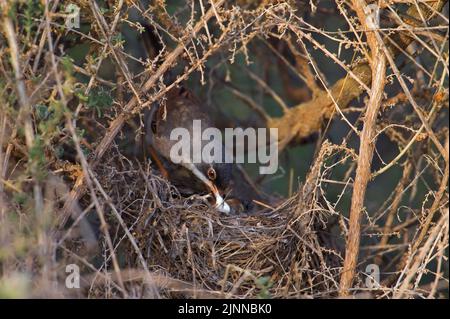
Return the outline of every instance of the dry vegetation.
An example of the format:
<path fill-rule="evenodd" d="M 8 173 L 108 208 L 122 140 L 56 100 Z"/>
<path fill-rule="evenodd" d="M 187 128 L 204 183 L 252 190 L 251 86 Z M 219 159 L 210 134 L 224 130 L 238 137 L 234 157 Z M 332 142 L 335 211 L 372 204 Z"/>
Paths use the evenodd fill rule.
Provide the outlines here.
<path fill-rule="evenodd" d="M 70 1 L 80 8 L 81 28 L 71 28 L 65 25 L 67 1 L 0 1 L 0 297 L 156 298 L 179 297 L 200 298 L 331 298 L 352 296 L 368 298 L 448 298 L 448 246 L 449 224 L 448 193 L 449 161 L 448 102 L 448 1 L 432 0 L 296 0 L 200 0 L 168 1 L 160 0 Z M 187 85 L 211 104 L 223 90 L 249 109 L 247 121 L 279 129 L 279 152 L 316 140 L 315 154 L 306 176 L 291 195 L 283 198 L 272 193 L 254 211 L 232 216 L 222 215 L 195 198 L 184 198 L 149 161 L 129 149 L 141 139 L 143 111 L 164 100 L 165 92 L 180 84 Z M 124 40 L 124 33 L 138 39 L 147 26 L 153 26 L 164 45 L 149 58 L 139 54 Z M 81 273 L 81 289 L 65 288 L 68 264 L 79 265 Z M 367 265 L 379 265 L 382 281 L 368 286 Z M 338 142 L 330 137 L 330 122 L 339 121 L 346 132 Z M 267 183 L 257 177 L 249 182 L 257 191 L 267 191 Z M 333 61 L 335 69 L 331 71 L 322 66 L 323 60 Z M 248 78 L 245 86 L 238 76 Z"/>

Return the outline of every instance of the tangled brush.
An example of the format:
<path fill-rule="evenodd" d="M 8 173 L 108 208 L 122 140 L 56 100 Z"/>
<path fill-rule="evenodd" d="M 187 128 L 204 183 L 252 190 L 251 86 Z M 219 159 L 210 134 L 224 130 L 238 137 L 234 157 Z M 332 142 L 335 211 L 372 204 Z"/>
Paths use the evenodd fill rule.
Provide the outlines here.
<path fill-rule="evenodd" d="M 242 298 L 437 298 L 448 297 L 449 170 L 448 85 L 448 0 L 338 1 L 293 0 L 185 1 L 141 0 L 72 1 L 70 8 L 62 1 L 30 1 L 0 0 L 0 297 L 161 298 L 175 297 Z M 272 177 L 252 176 L 252 167 L 245 167 L 256 190 L 270 194 L 263 200 L 253 200 L 254 209 L 228 216 L 217 212 L 200 196 L 184 197 L 149 159 L 133 151 L 143 138 L 145 113 L 164 104 L 169 91 L 182 85 L 199 96 L 206 109 L 219 120 L 217 128 L 246 127 L 278 130 L 279 171 Z M 144 55 L 143 33 L 151 29 L 155 40 Z"/>

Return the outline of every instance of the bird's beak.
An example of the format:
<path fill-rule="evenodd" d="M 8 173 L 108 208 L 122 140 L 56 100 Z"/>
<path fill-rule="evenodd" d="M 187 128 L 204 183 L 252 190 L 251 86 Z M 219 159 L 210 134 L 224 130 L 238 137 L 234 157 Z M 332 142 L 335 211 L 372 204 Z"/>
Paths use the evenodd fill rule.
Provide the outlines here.
<path fill-rule="evenodd" d="M 188 169 L 198 178 L 206 185 L 213 195 L 215 199 L 215 207 L 218 211 L 223 213 L 228 214 L 232 211 L 230 207 L 225 201 L 221 195 L 215 184 L 210 181 L 195 165 L 189 162 L 187 163 L 186 162 L 181 164 L 183 165 Z"/>
<path fill-rule="evenodd" d="M 223 213 L 228 214 L 231 212 L 231 209 L 229 205 L 228 205 L 220 194 L 216 186 L 210 182 L 211 185 L 208 185 L 210 188 L 216 200 L 215 206 L 217 209 L 219 211 Z"/>

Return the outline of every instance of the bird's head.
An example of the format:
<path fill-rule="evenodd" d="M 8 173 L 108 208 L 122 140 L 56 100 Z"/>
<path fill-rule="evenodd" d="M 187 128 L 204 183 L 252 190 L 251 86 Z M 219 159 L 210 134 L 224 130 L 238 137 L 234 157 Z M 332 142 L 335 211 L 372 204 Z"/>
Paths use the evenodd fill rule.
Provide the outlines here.
<path fill-rule="evenodd" d="M 231 212 L 231 208 L 225 201 L 222 196 L 221 191 L 225 188 L 229 181 L 231 176 L 231 164 L 207 164 L 203 163 L 196 165 L 192 163 L 187 161 L 182 163 L 181 165 L 191 172 L 193 176 L 195 176 L 201 184 L 205 190 L 210 193 L 213 197 L 211 202 L 219 211 L 227 214 Z"/>

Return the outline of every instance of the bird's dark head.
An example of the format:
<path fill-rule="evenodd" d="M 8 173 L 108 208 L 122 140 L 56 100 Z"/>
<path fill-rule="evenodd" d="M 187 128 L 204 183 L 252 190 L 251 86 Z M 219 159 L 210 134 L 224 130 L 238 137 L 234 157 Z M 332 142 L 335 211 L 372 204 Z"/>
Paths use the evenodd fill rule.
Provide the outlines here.
<path fill-rule="evenodd" d="M 203 163 L 196 165 L 199 169 L 206 177 L 210 181 L 218 188 L 221 193 L 224 193 L 229 185 L 231 177 L 232 171 L 232 164 L 228 163 L 214 163 L 210 164 Z"/>
<path fill-rule="evenodd" d="M 189 161 L 179 164 L 183 168 L 182 170 L 186 169 L 187 174 L 192 176 L 189 180 L 190 182 L 188 188 L 198 194 L 205 192 L 212 195 L 210 202 L 220 211 L 225 213 L 229 213 L 232 211 L 223 198 L 222 193 L 218 185 L 225 186 L 226 188 L 226 179 L 230 180 L 231 170 L 231 164 L 220 164 L 220 166 L 204 163 L 196 165 Z M 184 183 L 186 186 L 186 179 L 184 179 Z"/>

